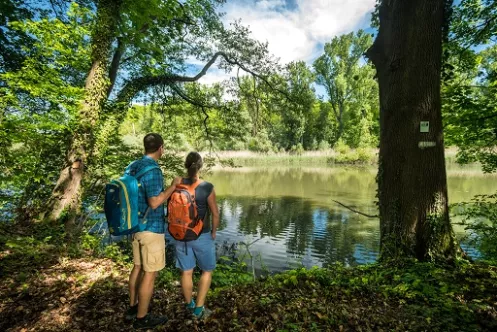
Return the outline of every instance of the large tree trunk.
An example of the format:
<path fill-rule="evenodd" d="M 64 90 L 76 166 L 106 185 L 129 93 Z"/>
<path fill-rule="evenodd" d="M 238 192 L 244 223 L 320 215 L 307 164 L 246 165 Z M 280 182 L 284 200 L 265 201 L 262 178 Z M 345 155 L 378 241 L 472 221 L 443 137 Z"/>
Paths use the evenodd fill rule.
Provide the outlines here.
<path fill-rule="evenodd" d="M 442 28 L 444 21 L 444 0 L 383 0 L 379 10 L 380 26 L 379 33 L 372 47 L 368 50 L 367 55 L 373 62 L 377 70 L 380 92 L 380 143 L 378 185 L 381 237 L 381 259 L 409 257 L 413 257 L 422 260 L 445 259 L 454 257 L 457 248 L 449 218 L 440 95 L 442 43 Z M 429 121 L 429 132 L 420 132 L 421 121 Z"/>
<path fill-rule="evenodd" d="M 79 213 L 81 205 L 82 185 L 86 167 L 94 145 L 94 129 L 97 125 L 103 104 L 107 98 L 109 85 L 109 62 L 112 43 L 116 35 L 118 15 L 120 10 L 121 0 L 99 0 L 97 4 L 97 19 L 95 29 L 92 35 L 92 65 L 85 84 L 85 97 L 81 105 L 77 121 L 78 125 L 73 135 L 71 146 L 68 152 L 67 158 L 69 166 L 62 170 L 48 205 L 46 214 L 47 219 L 53 221 L 58 220 L 63 216 L 67 216 L 66 223 L 71 224 Z"/>

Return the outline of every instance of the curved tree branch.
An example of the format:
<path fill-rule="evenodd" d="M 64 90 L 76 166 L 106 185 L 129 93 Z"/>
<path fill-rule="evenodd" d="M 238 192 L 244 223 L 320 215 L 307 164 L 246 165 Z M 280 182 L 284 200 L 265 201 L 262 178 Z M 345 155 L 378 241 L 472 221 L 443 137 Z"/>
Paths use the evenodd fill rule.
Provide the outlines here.
<path fill-rule="evenodd" d="M 331 200 L 334 202 L 351 211 L 363 216 L 370 218 L 379 218 L 379 215 L 372 215 L 366 214 L 357 210 L 354 209 L 338 201 L 334 200 Z"/>
<path fill-rule="evenodd" d="M 297 103 L 288 94 L 287 92 L 276 87 L 264 76 L 259 74 L 248 68 L 237 60 L 231 58 L 224 52 L 220 51 L 215 53 L 211 59 L 207 63 L 198 74 L 192 77 L 173 74 L 169 74 L 154 76 L 146 76 L 132 79 L 127 82 L 119 93 L 116 102 L 128 105 L 132 100 L 136 94 L 151 87 L 161 85 L 170 85 L 178 83 L 196 82 L 206 74 L 219 57 L 222 57 L 228 64 L 237 66 L 246 72 L 258 78 L 273 90 L 282 94 L 285 98 L 294 103 Z"/>
<path fill-rule="evenodd" d="M 222 52 L 217 52 L 198 74 L 192 77 L 170 74 L 155 76 L 146 76 L 133 79 L 128 81 L 120 91 L 117 97 L 116 103 L 120 104 L 129 105 L 134 97 L 140 92 L 152 87 L 160 85 L 170 85 L 177 83 L 195 82 L 205 75 L 210 68 L 221 55 L 225 53 Z"/>

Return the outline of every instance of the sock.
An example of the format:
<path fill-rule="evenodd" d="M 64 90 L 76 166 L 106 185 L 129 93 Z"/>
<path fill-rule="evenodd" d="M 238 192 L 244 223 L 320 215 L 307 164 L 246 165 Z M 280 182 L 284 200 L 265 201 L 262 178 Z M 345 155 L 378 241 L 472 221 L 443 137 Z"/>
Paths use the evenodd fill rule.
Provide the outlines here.
<path fill-rule="evenodd" d="M 188 308 L 192 308 L 191 309 L 195 308 L 195 302 L 192 298 L 190 302 L 190 303 L 184 305 Z"/>
<path fill-rule="evenodd" d="M 195 307 L 194 312 L 195 315 L 197 316 L 201 314 L 204 309 L 204 306 L 200 306 L 202 307 Z"/>

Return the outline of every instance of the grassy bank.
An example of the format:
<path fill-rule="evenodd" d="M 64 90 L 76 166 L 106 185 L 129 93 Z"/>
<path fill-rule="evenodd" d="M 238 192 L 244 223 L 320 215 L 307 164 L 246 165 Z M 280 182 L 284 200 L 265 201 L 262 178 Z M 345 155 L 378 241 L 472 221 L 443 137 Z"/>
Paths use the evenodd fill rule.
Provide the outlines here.
<path fill-rule="evenodd" d="M 236 166 L 259 166 L 282 165 L 317 166 L 337 165 L 339 164 L 360 165 L 368 165 L 375 164 L 377 160 L 377 151 L 374 149 L 356 149 L 358 150 L 336 151 L 332 150 L 324 151 L 305 151 L 299 154 L 295 153 L 282 152 L 274 153 L 259 153 L 248 151 L 223 151 L 217 152 L 217 156 L 222 160 L 227 161 L 233 161 Z"/>
<path fill-rule="evenodd" d="M 328 269 L 294 270 L 253 282 L 246 278 L 231 277 L 231 283 L 217 283 L 216 289 L 209 294 L 208 303 L 214 314 L 207 322 L 195 325 L 185 314 L 175 272 L 168 270 L 161 273 L 152 304 L 153 312 L 169 315 L 170 321 L 160 330 L 173 331 L 426 331 L 495 331 L 497 327 L 497 267 L 481 263 L 475 264 L 460 262 L 455 266 L 440 266 L 425 263 L 404 262 L 395 264 L 373 265 L 350 268 L 337 265 Z M 37 226 L 35 230 L 6 228 L 2 226 L 0 236 L 0 331 L 42 330 L 49 331 L 73 330 L 132 331 L 131 326 L 122 324 L 127 302 L 126 280 L 129 269 L 129 256 L 116 245 L 108 249 L 98 248 L 86 235 L 79 245 L 61 246 L 62 232 L 57 232 L 47 235 L 49 228 Z M 234 271 L 224 268 L 223 273 L 238 275 L 240 271 Z M 218 274 L 214 279 L 223 277 Z"/>
<path fill-rule="evenodd" d="M 294 165 L 303 166 L 323 166 L 346 165 L 376 165 L 378 158 L 378 149 L 366 148 L 355 149 L 344 148 L 336 150 L 316 151 L 305 151 L 301 153 L 280 152 L 276 153 L 260 153 L 249 151 L 220 151 L 215 155 L 223 161 L 231 161 L 238 166 L 268 166 L 275 165 L 290 166 Z M 456 164 L 457 149 L 450 148 L 446 150 L 445 155 L 447 164 Z"/>

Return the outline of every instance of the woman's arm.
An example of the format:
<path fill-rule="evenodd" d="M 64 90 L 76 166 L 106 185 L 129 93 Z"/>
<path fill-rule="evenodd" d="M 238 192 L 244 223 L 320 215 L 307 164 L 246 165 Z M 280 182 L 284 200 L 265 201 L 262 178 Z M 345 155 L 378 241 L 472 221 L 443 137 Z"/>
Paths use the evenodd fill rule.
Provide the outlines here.
<path fill-rule="evenodd" d="M 218 206 L 216 201 L 216 197 L 215 190 L 213 189 L 207 200 L 209 208 L 212 214 L 212 231 L 211 229 L 212 238 L 215 239 L 216 237 L 216 232 L 219 225 L 219 211 Z"/>

